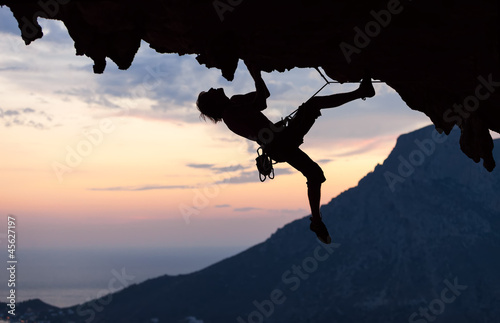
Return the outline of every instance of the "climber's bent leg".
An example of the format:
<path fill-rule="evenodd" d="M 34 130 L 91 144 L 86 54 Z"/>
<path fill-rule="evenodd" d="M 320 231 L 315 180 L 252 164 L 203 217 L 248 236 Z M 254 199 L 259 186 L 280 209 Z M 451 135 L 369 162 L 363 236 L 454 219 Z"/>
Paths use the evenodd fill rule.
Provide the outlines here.
<path fill-rule="evenodd" d="M 371 97 L 375 96 L 375 91 L 371 82 L 371 79 L 365 77 L 362 81 L 359 88 L 353 91 L 344 93 L 340 93 L 326 96 L 317 96 L 310 99 L 307 103 L 312 108 L 321 110 L 322 109 L 334 108 L 340 106 L 357 99 Z"/>
<path fill-rule="evenodd" d="M 299 171 L 307 178 L 307 189 L 309 204 L 313 218 L 320 218 L 321 185 L 326 179 L 322 170 L 319 165 L 315 162 L 305 153 L 300 148 L 296 148 L 287 153 L 286 162 Z"/>

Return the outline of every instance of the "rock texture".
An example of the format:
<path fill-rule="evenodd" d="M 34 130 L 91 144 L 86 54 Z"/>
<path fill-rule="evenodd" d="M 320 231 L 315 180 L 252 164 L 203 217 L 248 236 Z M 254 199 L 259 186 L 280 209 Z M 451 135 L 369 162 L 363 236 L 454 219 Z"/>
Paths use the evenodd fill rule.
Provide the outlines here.
<path fill-rule="evenodd" d="M 464 153 L 478 163 L 483 158 L 485 168 L 491 171 L 495 166 L 492 151 L 493 144 L 489 130 L 500 132 L 500 79 L 499 56 L 500 41 L 499 0 L 458 1 L 442 0 L 236 0 L 0 0 L 0 5 L 9 5 L 19 23 L 23 38 L 27 44 L 43 36 L 37 21 L 38 16 L 62 20 L 74 40 L 77 55 L 87 55 L 95 61 L 94 70 L 98 74 L 104 71 L 108 57 L 122 69 L 126 69 L 131 65 L 142 39 L 160 53 L 197 54 L 199 63 L 218 68 L 228 80 L 232 80 L 239 59 L 251 61 L 266 71 L 283 71 L 296 67 L 322 67 L 330 77 L 341 82 L 359 81 L 368 69 L 373 78 L 384 81 L 398 92 L 410 108 L 424 112 L 439 130 L 449 133 L 455 124 L 461 128 L 461 146 Z"/>

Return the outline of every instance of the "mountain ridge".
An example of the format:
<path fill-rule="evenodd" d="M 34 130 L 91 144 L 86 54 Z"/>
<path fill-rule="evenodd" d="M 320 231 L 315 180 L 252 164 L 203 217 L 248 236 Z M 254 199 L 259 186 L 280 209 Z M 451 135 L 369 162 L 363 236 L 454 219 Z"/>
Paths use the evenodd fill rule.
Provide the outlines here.
<path fill-rule="evenodd" d="M 495 258 L 500 250 L 500 203 L 498 196 L 500 185 L 500 171 L 489 172 L 460 153 L 458 130 L 453 130 L 449 137 L 442 137 L 430 126 L 400 136 L 388 158 L 359 181 L 358 185 L 343 192 L 321 208 L 323 217 L 333 239 L 332 245 L 327 246 L 314 239 L 308 228 L 308 217 L 296 220 L 279 229 L 263 242 L 199 271 L 185 275 L 157 277 L 102 298 L 70 308 L 75 313 L 61 322 L 153 322 L 191 322 L 197 319 L 205 323 L 234 322 L 317 322 L 381 322 L 454 322 L 497 322 L 500 315 L 500 260 Z M 499 157 L 499 150 L 494 150 L 495 157 Z"/>
<path fill-rule="evenodd" d="M 472 317 L 490 322 L 500 313 L 499 293 L 500 281 L 494 274 L 500 267 L 500 262 L 491 258 L 500 245 L 499 204 L 490 190 L 500 187 L 498 172 L 491 174 L 461 154 L 458 145 L 459 134 L 455 129 L 449 137 L 439 137 L 431 127 L 426 127 L 399 137 L 394 149 L 383 164 L 377 166 L 354 187 L 344 192 L 322 207 L 323 218 L 333 238 L 335 248 L 329 251 L 311 237 L 307 217 L 292 222 L 277 230 L 271 237 L 241 253 L 190 275 L 159 278 L 118 293 L 112 304 L 96 317 L 99 323 L 118 315 L 113 306 L 148 290 L 150 299 L 162 299 L 140 307 L 141 317 L 149 316 L 177 323 L 190 315 L 206 322 L 369 322 L 430 321 L 439 314 L 446 322 L 473 322 L 463 318 Z M 391 172 L 403 178 L 392 190 L 390 184 L 383 175 Z M 448 287 L 448 299 L 455 297 L 453 304 L 434 301 Z M 413 168 L 413 172 L 402 173 L 397 169 L 407 160 Z M 442 303 L 447 309 L 430 311 L 429 304 L 436 306 Z M 470 274 L 480 272 L 484 275 L 473 280 Z M 426 152 L 416 142 L 429 144 Z M 450 285 L 461 295 L 450 294 Z M 474 188 L 470 183 L 488 183 Z M 430 139 L 436 144 L 433 152 L 430 143 Z M 470 303 L 478 306 L 470 309 L 466 305 Z M 427 312 L 420 313 L 420 308 L 428 308 Z M 158 304 L 169 304 L 160 310 Z"/>

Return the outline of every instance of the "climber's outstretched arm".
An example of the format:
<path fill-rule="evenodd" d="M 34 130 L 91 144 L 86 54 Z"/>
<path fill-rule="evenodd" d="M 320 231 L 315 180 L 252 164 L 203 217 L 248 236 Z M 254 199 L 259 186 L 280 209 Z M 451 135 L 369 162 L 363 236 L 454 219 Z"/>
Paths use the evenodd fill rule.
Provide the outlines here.
<path fill-rule="evenodd" d="M 261 70 L 256 67 L 252 64 L 246 61 L 244 61 L 251 75 L 254 80 L 256 89 L 256 93 L 254 102 L 256 106 L 260 110 L 264 110 L 267 106 L 266 99 L 270 97 L 270 93 L 261 75 Z"/>
<path fill-rule="evenodd" d="M 267 104 L 266 99 L 271 95 L 261 75 L 261 71 L 248 62 L 245 62 L 252 77 L 255 83 L 256 91 L 245 94 L 238 94 L 231 97 L 231 101 L 235 104 L 240 105 L 244 105 L 253 110 L 253 109 L 261 111 L 267 108 Z"/>

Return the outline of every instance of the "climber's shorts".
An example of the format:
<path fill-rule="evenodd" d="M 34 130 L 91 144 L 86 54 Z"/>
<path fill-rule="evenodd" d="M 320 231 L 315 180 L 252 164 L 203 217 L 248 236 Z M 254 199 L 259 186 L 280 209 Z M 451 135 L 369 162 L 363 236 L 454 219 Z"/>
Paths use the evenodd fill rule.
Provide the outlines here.
<path fill-rule="evenodd" d="M 270 156 L 274 160 L 278 162 L 286 162 L 299 171 L 307 178 L 308 184 L 323 183 L 326 179 L 322 170 L 319 165 L 310 158 L 307 154 L 302 151 L 299 147 L 303 142 L 304 137 L 312 127 L 316 120 L 321 115 L 320 110 L 304 104 L 298 110 L 293 119 L 289 121 L 288 125 L 284 128 L 279 122 L 274 124 L 273 131 L 268 140 L 263 146 L 265 150 Z"/>
<path fill-rule="evenodd" d="M 304 138 L 314 124 L 317 118 L 321 115 L 320 110 L 306 104 L 302 104 L 299 108 L 296 114 L 288 123 L 286 127 L 283 126 L 282 121 L 275 123 L 266 129 L 262 129 L 258 141 L 261 146 L 263 146 L 266 151 L 280 151 L 284 149 L 290 149 L 298 147 L 304 142 Z"/>

